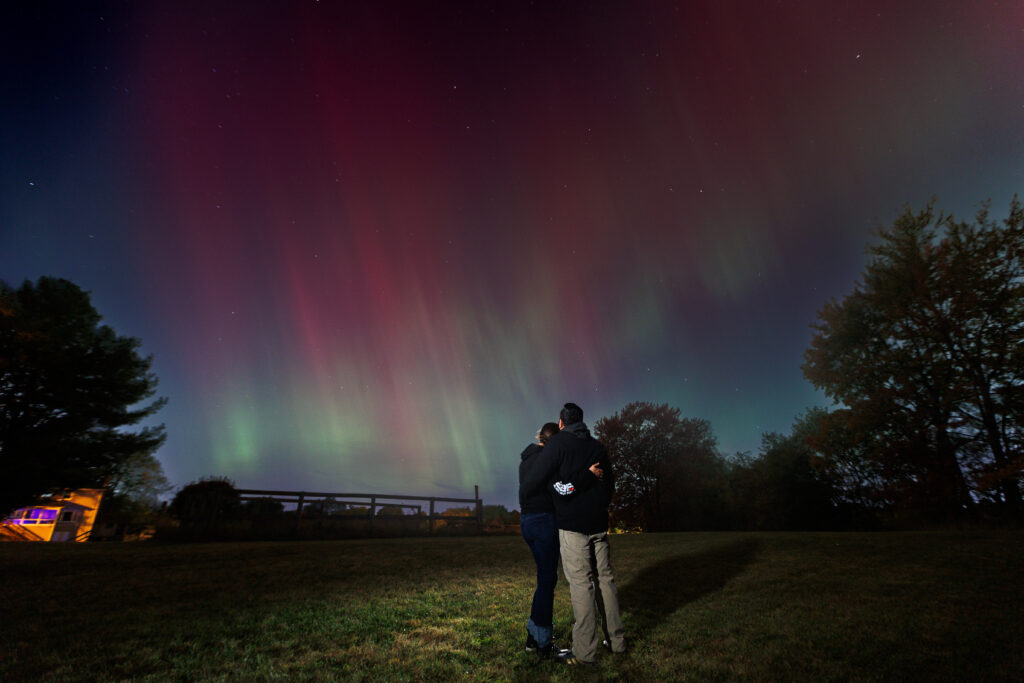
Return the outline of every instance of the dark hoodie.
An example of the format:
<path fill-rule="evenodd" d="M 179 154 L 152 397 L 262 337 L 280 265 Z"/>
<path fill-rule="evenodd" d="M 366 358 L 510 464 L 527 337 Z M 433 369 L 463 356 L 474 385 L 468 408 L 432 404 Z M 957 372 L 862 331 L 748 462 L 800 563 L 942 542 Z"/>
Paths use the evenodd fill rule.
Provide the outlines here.
<path fill-rule="evenodd" d="M 519 502 L 521 514 L 554 513 L 555 509 L 551 493 L 542 488 L 529 495 L 524 495 L 524 490 L 520 488 Z M 533 469 L 537 468 L 542 459 L 541 454 L 544 448 L 538 444 L 529 444 L 521 454 L 521 462 L 519 466 L 519 480 L 521 484 Z"/>
<path fill-rule="evenodd" d="M 554 496 L 555 513 L 558 528 L 590 535 L 608 530 L 608 507 L 614 487 L 614 476 L 605 447 L 591 436 L 585 424 L 580 422 L 566 427 L 549 439 L 542 452 L 539 461 L 526 472 L 525 477 L 521 474 L 520 500 L 531 500 L 538 492 Z M 599 480 L 590 473 L 588 467 L 597 462 L 604 471 L 603 480 Z M 573 483 L 567 487 L 560 487 L 566 494 L 554 495 L 555 489 L 551 484 L 554 480 Z"/>

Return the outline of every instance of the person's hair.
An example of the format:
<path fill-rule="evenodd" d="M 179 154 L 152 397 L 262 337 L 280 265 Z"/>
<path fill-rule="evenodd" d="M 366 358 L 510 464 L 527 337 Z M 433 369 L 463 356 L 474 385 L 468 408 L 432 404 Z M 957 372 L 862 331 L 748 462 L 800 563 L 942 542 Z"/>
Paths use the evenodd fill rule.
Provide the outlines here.
<path fill-rule="evenodd" d="M 556 423 L 548 422 L 543 425 L 538 432 L 537 436 L 542 445 L 546 443 L 550 437 L 558 432 L 559 428 Z"/>
<path fill-rule="evenodd" d="M 581 422 L 583 421 L 583 409 L 576 404 L 571 402 L 565 404 L 560 412 L 560 419 L 564 425 L 569 425 Z"/>

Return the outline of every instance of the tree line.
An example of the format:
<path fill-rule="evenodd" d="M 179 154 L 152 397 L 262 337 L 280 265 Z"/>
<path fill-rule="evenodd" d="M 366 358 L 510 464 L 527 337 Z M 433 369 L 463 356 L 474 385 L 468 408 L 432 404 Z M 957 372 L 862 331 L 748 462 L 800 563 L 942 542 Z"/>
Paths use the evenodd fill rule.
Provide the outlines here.
<path fill-rule="evenodd" d="M 709 420 L 683 417 L 678 407 L 637 401 L 595 424 L 595 436 L 608 446 L 616 476 L 616 491 L 611 504 L 612 525 L 620 531 L 750 530 L 817 530 L 883 527 L 885 522 L 870 509 L 844 503 L 840 483 L 820 466 L 819 456 L 806 438 L 826 411 L 818 409 L 807 411 L 788 434 L 765 433 L 758 453 L 721 454 Z"/>
<path fill-rule="evenodd" d="M 637 402 L 596 423 L 595 434 L 607 444 L 620 475 L 612 513 L 618 524 L 645 529 L 741 528 L 761 529 L 868 528 L 987 522 L 1018 524 L 1023 521 L 1022 478 L 1024 468 L 1024 208 L 1016 197 L 1005 220 L 993 220 L 986 205 L 972 221 L 958 221 L 929 207 L 917 212 L 906 209 L 891 226 L 878 228 L 862 278 L 847 297 L 826 302 L 819 313 L 803 367 L 804 376 L 834 402 L 830 409 L 814 408 L 797 417 L 789 434 L 765 434 L 758 454 L 720 455 L 709 422 L 680 416 L 678 409 Z"/>
<path fill-rule="evenodd" d="M 789 434 L 765 433 L 758 453 L 721 454 L 709 421 L 682 416 L 676 407 L 635 402 L 594 424 L 595 435 L 608 446 L 618 478 L 611 517 L 618 528 L 643 530 L 875 528 L 973 522 L 1019 523 L 1023 520 L 1024 428 L 1024 206 L 1014 197 L 1007 218 L 992 219 L 987 205 L 970 221 L 959 221 L 929 205 L 921 211 L 904 210 L 890 226 L 877 228 L 863 275 L 845 298 L 827 301 L 819 312 L 803 367 L 804 376 L 833 402 L 829 408 L 811 408 L 796 418 Z M 137 338 L 120 336 L 102 322 L 87 293 L 65 279 L 46 277 L 15 287 L 0 283 L 0 513 L 31 502 L 40 495 L 58 488 L 105 487 L 108 491 L 101 514 L 136 519 L 151 513 L 159 497 L 170 489 L 154 454 L 166 437 L 163 425 L 132 428 L 159 411 L 166 399 L 156 397 L 157 380 Z"/>

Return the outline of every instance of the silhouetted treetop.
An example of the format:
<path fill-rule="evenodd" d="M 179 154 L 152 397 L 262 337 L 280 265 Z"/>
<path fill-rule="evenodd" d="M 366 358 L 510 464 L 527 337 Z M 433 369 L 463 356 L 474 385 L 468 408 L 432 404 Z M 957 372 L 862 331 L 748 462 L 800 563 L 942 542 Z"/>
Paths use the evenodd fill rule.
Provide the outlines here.
<path fill-rule="evenodd" d="M 916 213 L 907 208 L 889 228 L 880 228 L 861 282 L 841 301 L 828 301 L 820 312 L 812 343 L 805 355 L 804 375 L 839 405 L 832 418 L 832 434 L 845 433 L 860 446 L 856 451 L 877 463 L 868 470 L 882 474 L 892 494 L 941 518 L 958 517 L 982 500 L 1021 515 L 1021 474 L 1024 464 L 1024 208 L 1015 197 L 1006 220 L 992 221 L 986 205 L 972 222 L 958 221 L 929 207 Z"/>
<path fill-rule="evenodd" d="M 139 355 L 140 340 L 119 335 L 107 325 L 100 324 L 101 316 L 91 304 L 89 294 L 67 280 L 44 277 L 34 284 L 27 281 L 16 289 L 0 282 L 0 512 L 30 502 L 33 498 L 54 488 L 97 487 L 124 470 L 124 464 L 139 453 L 152 454 L 165 438 L 163 426 L 125 429 L 156 413 L 166 403 L 163 397 L 143 404 L 156 394 L 157 378 L 151 371 L 152 358 Z"/>

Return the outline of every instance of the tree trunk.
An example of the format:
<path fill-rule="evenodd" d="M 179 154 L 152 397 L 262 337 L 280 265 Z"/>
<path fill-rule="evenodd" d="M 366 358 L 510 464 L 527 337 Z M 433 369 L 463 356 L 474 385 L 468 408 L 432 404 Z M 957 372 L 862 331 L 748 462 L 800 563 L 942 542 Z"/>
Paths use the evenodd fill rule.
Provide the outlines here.
<path fill-rule="evenodd" d="M 988 386 L 980 386 L 979 390 L 981 401 L 981 414 L 985 430 L 986 440 L 991 450 L 998 473 L 998 485 L 1003 497 L 1004 505 L 1008 508 L 1011 515 L 1020 516 L 1022 509 L 1022 500 L 1018 477 L 1007 473 L 1009 462 L 1004 446 L 1001 432 L 995 416 L 995 409 Z"/>

